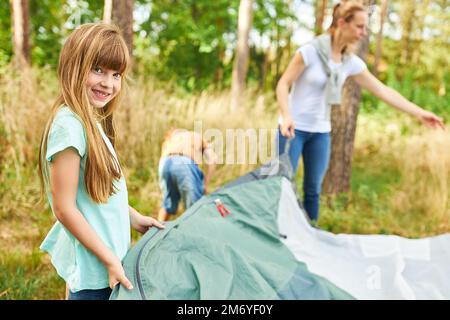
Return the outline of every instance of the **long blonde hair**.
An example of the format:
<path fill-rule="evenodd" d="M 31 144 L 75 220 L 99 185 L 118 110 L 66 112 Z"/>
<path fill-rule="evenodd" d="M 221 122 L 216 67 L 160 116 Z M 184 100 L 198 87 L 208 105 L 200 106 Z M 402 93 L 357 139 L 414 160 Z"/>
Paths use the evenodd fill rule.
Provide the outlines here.
<path fill-rule="evenodd" d="M 327 32 L 331 34 L 332 40 L 335 36 L 336 31 L 338 28 L 338 20 L 342 18 L 346 23 L 350 22 L 354 19 L 355 13 L 362 11 L 363 12 L 367 12 L 367 8 L 359 1 L 355 0 L 342 0 L 333 7 L 332 20 L 331 24 L 327 31 Z M 354 48 L 353 46 L 346 46 L 343 51 L 345 53 L 351 52 Z"/>
<path fill-rule="evenodd" d="M 117 26 L 100 23 L 89 23 L 78 27 L 67 39 L 60 53 L 57 73 L 60 89 L 60 93 L 52 107 L 50 116 L 43 133 L 41 140 L 39 156 L 39 169 L 42 190 L 44 194 L 48 184 L 49 174 L 46 159 L 47 141 L 52 122 L 59 109 L 64 105 L 70 108 L 78 117 L 84 127 L 87 140 L 87 154 L 84 174 L 85 186 L 88 194 L 95 203 L 106 203 L 109 197 L 115 193 L 114 181 L 120 179 L 122 175 L 119 161 L 111 154 L 100 133 L 95 122 L 99 121 L 114 147 L 116 143 L 116 133 L 113 118 L 113 114 L 119 104 L 125 88 L 125 81 L 130 59 L 128 49 Z M 122 90 L 109 102 L 102 108 L 96 108 L 90 105 L 87 90 L 85 85 L 90 71 L 97 66 L 118 71 L 122 76 Z"/>

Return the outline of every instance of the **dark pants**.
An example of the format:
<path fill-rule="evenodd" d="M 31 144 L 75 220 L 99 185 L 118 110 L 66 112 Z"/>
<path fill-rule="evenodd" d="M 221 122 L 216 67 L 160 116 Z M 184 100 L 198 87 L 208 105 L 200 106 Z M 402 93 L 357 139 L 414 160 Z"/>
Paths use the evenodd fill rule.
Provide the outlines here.
<path fill-rule="evenodd" d="M 74 293 L 70 291 L 69 290 L 69 295 L 68 300 L 109 300 L 112 290 L 108 287 L 109 288 L 90 290 L 92 289 L 89 289 L 78 291 Z"/>

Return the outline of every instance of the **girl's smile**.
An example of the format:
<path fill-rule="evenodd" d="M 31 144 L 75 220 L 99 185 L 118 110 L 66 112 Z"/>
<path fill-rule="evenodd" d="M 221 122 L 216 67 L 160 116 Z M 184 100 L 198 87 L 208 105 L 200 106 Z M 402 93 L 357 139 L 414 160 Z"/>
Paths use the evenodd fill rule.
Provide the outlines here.
<path fill-rule="evenodd" d="M 89 101 L 92 106 L 98 108 L 102 108 L 116 96 L 119 92 L 121 88 L 121 74 L 114 70 L 102 67 L 94 67 L 89 73 L 88 78 L 86 84 L 88 95 Z"/>
<path fill-rule="evenodd" d="M 106 101 L 111 94 L 100 90 L 92 89 L 92 91 L 94 94 L 97 100 L 98 99 L 104 101 Z"/>

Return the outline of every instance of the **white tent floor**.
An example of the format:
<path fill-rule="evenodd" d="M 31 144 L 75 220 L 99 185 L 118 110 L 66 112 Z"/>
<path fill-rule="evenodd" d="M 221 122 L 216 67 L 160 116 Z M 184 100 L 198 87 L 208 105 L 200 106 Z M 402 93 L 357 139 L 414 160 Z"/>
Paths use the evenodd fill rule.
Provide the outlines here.
<path fill-rule="evenodd" d="M 450 267 L 450 234 L 418 239 L 409 239 L 397 236 L 381 235 L 334 234 L 326 231 L 314 228 L 310 225 L 303 210 L 299 207 L 295 194 L 288 180 L 283 178 L 278 218 L 279 233 L 287 237 L 282 241 L 292 252 L 297 259 L 305 263 L 310 271 L 327 279 L 357 299 L 450 299 Z"/>

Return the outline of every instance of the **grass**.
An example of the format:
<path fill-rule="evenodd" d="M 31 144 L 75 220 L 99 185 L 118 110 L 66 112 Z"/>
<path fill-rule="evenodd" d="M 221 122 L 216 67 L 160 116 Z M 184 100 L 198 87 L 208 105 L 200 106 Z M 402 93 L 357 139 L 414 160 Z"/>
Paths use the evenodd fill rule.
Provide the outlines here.
<path fill-rule="evenodd" d="M 402 116 L 383 120 L 372 115 L 368 116 L 363 114 L 359 119 L 352 171 L 352 191 L 348 194 L 339 196 L 331 200 L 322 197 L 322 216 L 319 224 L 323 228 L 337 233 L 341 232 L 363 234 L 394 234 L 411 238 L 426 237 L 450 231 L 450 192 L 450 152 L 448 131 L 434 131 L 418 127 L 408 118 Z M 408 133 L 404 133 L 404 126 L 408 127 Z"/>
<path fill-rule="evenodd" d="M 36 248 L 27 251 L 19 250 L 14 250 L 0 251 L 0 281 L 1 285 L 0 292 L 0 299 L 64 299 L 64 281 L 55 273 L 53 268 L 45 255 L 44 255 Z"/>
<path fill-rule="evenodd" d="M 358 120 L 353 163 L 352 189 L 350 193 L 332 198 L 322 197 L 319 227 L 336 233 L 393 234 L 414 238 L 435 235 L 450 231 L 449 219 L 450 215 L 450 146 L 447 132 L 437 132 L 423 129 L 408 117 L 382 108 L 378 111 L 362 112 Z M 37 148 L 43 124 L 57 88 L 54 76 L 50 70 L 36 69 L 20 75 L 7 69 L 0 71 L 0 299 L 64 299 L 65 286 L 52 267 L 48 256 L 39 251 L 38 247 L 55 220 L 46 201 L 39 202 L 39 185 L 37 173 Z M 160 196 L 157 179 L 157 167 L 161 144 L 165 131 L 174 126 L 192 129 L 200 118 L 203 133 L 225 133 L 232 128 L 249 128 L 272 129 L 276 126 L 276 106 L 273 96 L 249 92 L 240 112 L 229 110 L 229 92 L 206 92 L 188 96 L 155 81 L 144 81 L 138 77 L 132 83 L 130 94 L 118 115 L 119 151 L 126 173 L 130 204 L 143 214 L 155 216 L 159 205 Z M 212 182 L 211 190 L 253 169 L 255 165 L 246 164 L 240 165 L 221 164 Z M 133 232 L 133 240 L 137 241 L 139 236 Z"/>

